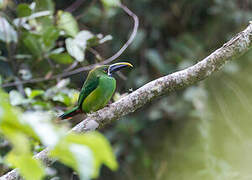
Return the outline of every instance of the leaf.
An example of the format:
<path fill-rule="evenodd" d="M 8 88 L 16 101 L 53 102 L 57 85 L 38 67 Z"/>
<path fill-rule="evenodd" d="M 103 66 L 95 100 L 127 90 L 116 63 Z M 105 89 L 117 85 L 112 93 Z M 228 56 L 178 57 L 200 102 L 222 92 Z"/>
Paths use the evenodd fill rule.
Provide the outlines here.
<path fill-rule="evenodd" d="M 59 93 L 52 97 L 52 100 L 55 101 L 61 102 L 68 106 L 71 104 L 71 100 L 66 94 L 62 93 Z"/>
<path fill-rule="evenodd" d="M 11 90 L 9 94 L 10 100 L 11 105 L 15 106 L 29 103 L 30 102 L 29 100 L 24 98 L 22 94 L 15 90 Z"/>
<path fill-rule="evenodd" d="M 65 129 L 57 127 L 57 126 L 53 124 L 51 120 L 52 118 L 48 113 L 40 112 L 25 112 L 21 117 L 22 120 L 30 126 L 37 135 L 43 144 L 48 147 L 53 147 L 58 143 L 62 136 L 63 137 L 67 133 Z"/>
<path fill-rule="evenodd" d="M 39 12 L 34 13 L 29 16 L 25 17 L 17 18 L 13 20 L 13 24 L 17 27 L 22 27 L 28 30 L 32 30 L 32 28 L 36 27 L 36 29 L 45 29 L 40 26 L 46 27 L 48 24 L 51 25 L 53 24 L 52 19 L 52 18 L 47 17 L 52 14 L 51 13 L 50 11 L 41 11 Z M 40 18 L 39 20 L 35 18 Z"/>
<path fill-rule="evenodd" d="M 93 38 L 94 36 L 90 31 L 84 30 L 82 31 L 81 31 L 76 35 L 75 40 L 76 42 L 79 46 L 84 48 L 84 49 L 86 48 L 88 43 L 87 41 Z"/>
<path fill-rule="evenodd" d="M 39 110 L 51 110 L 54 106 L 51 105 L 50 102 L 42 101 L 43 100 L 39 101 L 41 100 L 37 100 L 33 102 L 32 101 L 32 105 L 34 109 Z"/>
<path fill-rule="evenodd" d="M 71 104 L 73 104 L 73 105 L 77 103 L 78 102 L 79 94 L 80 94 L 79 91 L 73 89 L 69 91 L 67 95 L 70 97 L 71 97 Z"/>
<path fill-rule="evenodd" d="M 7 155 L 6 160 L 13 167 L 18 168 L 21 174 L 24 178 L 29 180 L 34 179 L 41 179 L 44 175 L 44 169 L 41 163 L 37 160 L 32 157 L 33 156 L 30 150 L 30 144 L 29 137 L 34 137 L 37 141 L 38 137 L 34 132 L 32 128 L 20 117 L 21 113 L 14 108 L 10 105 L 8 99 L 8 95 L 0 90 L 0 130 L 3 135 L 11 142 L 13 148 L 11 152 Z M 42 117 L 44 116 L 39 116 Z M 31 171 L 32 168 L 32 173 Z"/>
<path fill-rule="evenodd" d="M 74 61 L 70 55 L 66 53 L 62 53 L 58 54 L 52 54 L 48 57 L 50 58 L 56 62 L 62 64 L 70 64 Z"/>
<path fill-rule="evenodd" d="M 36 97 L 44 94 L 44 91 L 42 90 L 33 90 L 30 88 L 25 88 L 25 92 L 27 96 L 27 97 L 32 99 Z"/>
<path fill-rule="evenodd" d="M 32 11 L 29 6 L 28 4 L 22 3 L 18 5 L 17 10 L 18 17 L 23 17 L 30 16 L 32 12 Z"/>
<path fill-rule="evenodd" d="M 50 152 L 50 156 L 58 158 L 64 163 L 70 166 L 76 170 L 81 176 L 83 172 L 80 172 L 80 167 L 87 169 L 86 171 L 90 172 L 87 166 L 90 162 L 90 158 L 83 158 L 76 156 L 79 158 L 75 160 L 75 153 L 84 157 L 89 157 L 92 155 L 86 150 L 83 148 L 87 147 L 91 149 L 93 159 L 92 165 L 93 169 L 91 178 L 95 178 L 98 176 L 100 167 L 103 163 L 111 169 L 116 170 L 118 166 L 111 148 L 109 143 L 104 136 L 96 132 L 84 134 L 75 134 L 71 133 L 66 136 L 65 139 L 61 140 L 57 146 Z M 81 148 L 85 153 L 81 154 Z"/>
<path fill-rule="evenodd" d="M 4 41 L 4 42 L 8 43 L 12 42 L 17 43 L 17 33 L 14 29 L 5 18 L 1 17 L 0 18 L 0 40 Z"/>
<path fill-rule="evenodd" d="M 35 1 L 36 3 L 36 11 L 40 11 L 47 10 L 51 11 L 51 14 L 55 13 L 54 12 L 54 10 L 55 6 L 53 1 L 51 0 L 37 0 Z"/>
<path fill-rule="evenodd" d="M 30 53 L 34 56 L 38 58 L 41 57 L 42 50 L 41 43 L 39 41 L 39 36 L 34 34 L 28 33 L 26 33 L 23 38 L 23 42 L 26 47 Z"/>
<path fill-rule="evenodd" d="M 85 51 L 88 45 L 88 41 L 94 37 L 94 36 L 91 32 L 84 30 L 79 32 L 74 39 L 72 38 L 67 38 L 66 41 L 66 48 L 69 54 L 74 57 L 77 61 L 82 62 L 84 60 L 85 56 Z"/>
<path fill-rule="evenodd" d="M 100 40 L 99 39 L 99 44 L 100 44 L 104 43 L 113 39 L 114 38 L 110 35 L 105 35 L 107 36 L 99 38 Z"/>
<path fill-rule="evenodd" d="M 65 48 L 61 47 L 59 48 L 57 48 L 51 51 L 50 54 L 59 54 L 65 51 Z"/>
<path fill-rule="evenodd" d="M 13 126 L 13 124 L 8 124 L 8 122 L 4 122 L 2 125 L 3 127 L 1 128 L 3 133 L 11 143 L 13 147 L 13 151 L 17 154 L 28 153 L 30 150 L 30 144 L 27 135 L 20 129 L 19 131 L 17 127 Z"/>
<path fill-rule="evenodd" d="M 45 174 L 45 172 L 41 162 L 40 162 L 36 159 L 34 159 L 31 153 L 23 154 L 16 154 L 13 152 L 12 152 L 7 155 L 6 161 L 12 165 L 13 167 L 18 168 L 21 175 L 27 180 L 42 179 L 42 178 Z"/>
<path fill-rule="evenodd" d="M 57 147 L 53 150 L 50 153 L 51 156 L 54 157 L 58 158 L 61 162 L 71 167 L 76 171 L 79 173 L 81 180 L 86 180 L 91 178 L 93 174 L 94 170 L 93 162 L 93 154 L 91 150 L 86 146 L 78 144 L 70 143 L 61 143 L 61 145 Z"/>
<path fill-rule="evenodd" d="M 107 8 L 116 7 L 120 5 L 120 0 L 102 0 L 102 2 L 105 8 Z"/>
<path fill-rule="evenodd" d="M 29 125 L 24 123 L 23 121 L 19 119 L 20 115 L 20 112 L 18 111 L 10 105 L 8 96 L 0 90 L 0 100 L 1 98 L 0 105 L 0 130 L 11 142 L 14 146 L 18 146 L 20 148 L 17 148 L 18 150 L 23 151 L 25 151 L 21 149 L 26 149 L 28 146 L 24 145 L 27 144 L 24 142 L 26 142 L 23 137 L 28 135 L 33 138 L 37 139 L 37 136 Z M 19 144 L 24 144 L 23 148 L 20 147 L 22 146 L 17 144 Z"/>
<path fill-rule="evenodd" d="M 59 31 L 56 27 L 52 26 L 51 26 L 47 28 L 43 34 L 43 41 L 45 46 L 49 49 L 53 48 L 56 40 L 58 39 L 59 35 Z"/>
<path fill-rule="evenodd" d="M 70 38 L 68 38 L 65 40 L 67 52 L 78 61 L 80 62 L 84 61 L 84 49 L 77 44 L 75 40 L 74 42 L 74 39 Z"/>
<path fill-rule="evenodd" d="M 58 11 L 57 16 L 57 25 L 59 29 L 64 30 L 65 33 L 70 36 L 74 37 L 78 34 L 79 30 L 77 22 L 74 17 L 73 17 L 71 13 L 62 11 Z"/>
<path fill-rule="evenodd" d="M 77 144 L 71 144 L 69 149 L 74 157 L 74 159 L 77 163 L 76 162 L 77 166 L 76 168 L 79 175 L 81 180 L 91 179 L 89 178 L 92 177 L 93 173 L 93 154 L 91 150 L 86 146 L 81 145 Z"/>
<path fill-rule="evenodd" d="M 112 36 L 110 35 L 106 35 L 105 37 L 101 34 L 97 34 L 95 37 L 92 33 L 91 35 L 93 36 L 91 37 L 87 40 L 87 46 L 91 47 L 92 46 L 96 46 L 100 44 L 105 43 L 107 41 L 112 40 Z M 87 31 L 88 32 L 90 33 L 91 32 Z"/>

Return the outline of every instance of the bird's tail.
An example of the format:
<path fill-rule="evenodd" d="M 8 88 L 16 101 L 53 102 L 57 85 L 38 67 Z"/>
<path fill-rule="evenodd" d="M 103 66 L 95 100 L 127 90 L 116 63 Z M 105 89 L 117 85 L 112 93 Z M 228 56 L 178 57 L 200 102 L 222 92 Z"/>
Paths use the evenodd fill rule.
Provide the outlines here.
<path fill-rule="evenodd" d="M 58 117 L 63 120 L 64 119 L 71 119 L 73 116 L 78 114 L 82 112 L 81 111 L 79 107 L 77 107 L 79 106 L 75 107 L 72 109 L 68 111 L 67 111 L 63 114 Z"/>

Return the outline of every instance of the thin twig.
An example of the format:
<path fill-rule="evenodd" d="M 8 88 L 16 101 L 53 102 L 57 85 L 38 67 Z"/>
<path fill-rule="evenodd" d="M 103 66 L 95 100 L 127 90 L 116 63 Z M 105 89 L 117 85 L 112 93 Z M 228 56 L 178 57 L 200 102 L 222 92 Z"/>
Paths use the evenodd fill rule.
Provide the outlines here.
<path fill-rule="evenodd" d="M 104 60 L 104 58 L 98 53 L 100 52 L 98 52 L 94 49 L 90 47 L 91 48 L 86 49 L 89 51 L 94 55 L 95 55 L 95 58 L 100 62 Z"/>
<path fill-rule="evenodd" d="M 90 65 L 73 70 L 68 72 L 64 72 L 53 76 L 48 79 L 42 77 L 40 78 L 36 78 L 29 80 L 17 82 L 7 83 L 3 84 L 2 87 L 6 87 L 15 86 L 19 84 L 35 83 L 62 78 L 67 77 L 72 75 L 77 74 L 81 72 L 88 71 L 92 69 L 96 66 L 101 65 L 108 64 L 110 63 L 119 57 L 127 48 L 133 41 L 136 35 L 138 30 L 139 22 L 137 15 L 135 14 L 123 4 L 120 4 L 119 7 L 121 7 L 129 16 L 133 18 L 134 22 L 133 30 L 127 42 L 120 48 L 118 52 L 117 52 L 112 56 L 111 57 L 106 59 L 102 62 Z"/>
<path fill-rule="evenodd" d="M 96 2 L 98 0 L 92 0 L 92 1 L 85 10 L 84 12 L 79 15 L 75 17 L 76 19 L 77 20 L 81 18 L 86 15 L 86 14 L 89 10 Z"/>
<path fill-rule="evenodd" d="M 80 62 L 76 61 L 69 66 L 69 67 L 64 70 L 64 72 L 66 72 L 70 71 L 75 68 L 78 64 Z"/>
<path fill-rule="evenodd" d="M 75 2 L 70 5 L 70 6 L 65 9 L 65 11 L 67 11 L 71 13 L 81 6 L 81 4 L 85 1 L 83 0 L 76 0 Z"/>

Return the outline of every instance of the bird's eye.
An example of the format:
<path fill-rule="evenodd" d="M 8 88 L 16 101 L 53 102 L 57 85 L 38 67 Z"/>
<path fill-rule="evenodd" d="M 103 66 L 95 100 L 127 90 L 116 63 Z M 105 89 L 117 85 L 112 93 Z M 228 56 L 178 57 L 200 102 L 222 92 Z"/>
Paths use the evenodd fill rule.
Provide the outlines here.
<path fill-rule="evenodd" d="M 105 68 L 104 67 L 103 72 L 107 73 L 107 68 Z"/>

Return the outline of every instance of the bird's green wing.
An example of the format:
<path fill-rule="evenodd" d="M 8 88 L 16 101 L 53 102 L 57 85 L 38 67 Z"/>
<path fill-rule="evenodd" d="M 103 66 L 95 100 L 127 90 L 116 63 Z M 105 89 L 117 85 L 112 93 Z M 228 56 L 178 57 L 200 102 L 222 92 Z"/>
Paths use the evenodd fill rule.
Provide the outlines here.
<path fill-rule="evenodd" d="M 80 93 L 78 101 L 78 105 L 80 108 L 82 104 L 85 99 L 90 93 L 96 89 L 99 83 L 99 77 L 95 77 L 94 79 L 93 77 L 91 81 L 91 79 L 86 81 L 83 86 Z"/>

